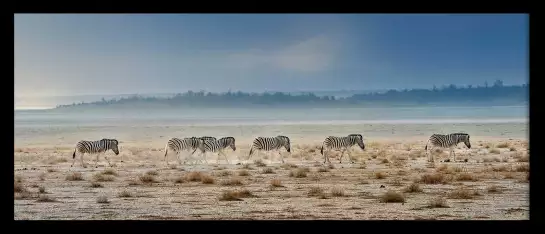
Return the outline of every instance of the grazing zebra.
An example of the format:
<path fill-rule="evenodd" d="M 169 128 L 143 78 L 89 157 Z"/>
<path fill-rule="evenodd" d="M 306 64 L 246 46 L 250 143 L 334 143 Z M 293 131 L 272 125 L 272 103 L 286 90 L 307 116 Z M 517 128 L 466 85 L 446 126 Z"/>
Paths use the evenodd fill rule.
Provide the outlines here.
<path fill-rule="evenodd" d="M 117 139 L 107 139 L 105 138 L 100 140 L 94 141 L 90 141 L 82 140 L 77 143 L 73 155 L 73 162 L 71 167 L 75 164 L 76 153 L 79 152 L 81 161 L 82 167 L 86 168 L 85 163 L 84 165 L 83 157 L 85 153 L 90 154 L 96 154 L 96 158 L 95 167 L 99 167 L 98 166 L 99 155 L 106 152 L 106 151 L 111 150 L 116 154 L 114 155 L 119 155 L 119 151 L 118 147 L 119 143 Z M 105 158 L 110 166 L 112 166 L 108 158 L 105 153 Z"/>
<path fill-rule="evenodd" d="M 453 154 L 455 162 L 455 158 L 454 147 L 462 141 L 469 149 L 471 148 L 470 139 L 470 135 L 466 133 L 453 133 L 446 135 L 439 134 L 435 134 L 431 135 L 431 136 L 426 144 L 425 148 L 427 155 L 428 153 L 428 145 L 431 141 L 430 150 L 435 147 L 445 148 L 449 148 L 449 157 Z M 428 159 L 429 162 L 435 162 L 433 154 L 429 154 Z"/>
<path fill-rule="evenodd" d="M 210 140 L 206 141 L 201 139 L 201 144 L 199 148 L 207 164 L 206 157 L 206 153 L 209 152 L 216 152 L 218 153 L 217 162 L 219 162 L 220 154 L 224 156 L 226 160 L 226 161 L 229 165 L 229 162 L 226 155 L 223 153 L 223 149 L 229 147 L 234 151 L 236 151 L 235 141 L 235 137 L 225 137 L 215 140 Z"/>
<path fill-rule="evenodd" d="M 179 158 L 179 154 L 181 151 L 190 150 L 195 150 L 199 148 L 202 144 L 202 140 L 200 138 L 192 137 L 190 138 L 185 138 L 181 139 L 177 138 L 171 138 L 167 143 L 165 147 L 165 152 L 164 159 L 167 165 L 168 165 L 168 160 L 167 156 L 169 149 L 172 151 L 176 152 L 177 159 L 179 164 L 181 164 L 181 162 Z M 196 151 L 193 151 L 192 155 Z M 184 165 L 185 163 L 186 159 L 185 161 L 184 159 Z"/>
<path fill-rule="evenodd" d="M 340 163 L 342 163 L 342 157 L 345 151 L 347 151 L 349 147 L 351 147 L 356 144 L 363 150 L 365 149 L 365 144 L 364 146 L 363 138 L 361 134 L 350 134 L 349 136 L 343 137 L 329 136 L 325 139 L 321 148 L 321 154 L 324 155 L 324 163 L 329 162 L 329 157 L 327 156 L 327 152 L 332 149 L 342 149 L 340 159 Z M 354 163 L 348 151 L 347 153 L 351 163 Z M 325 153 L 323 152 L 325 148 Z"/>
<path fill-rule="evenodd" d="M 282 154 L 281 155 L 280 150 L 283 146 L 287 151 L 287 152 L 291 154 L 291 147 L 290 140 L 289 138 L 285 136 L 279 135 L 280 136 L 272 137 L 258 137 L 254 139 L 252 146 L 249 153 L 248 159 L 248 161 L 254 152 L 255 152 L 264 151 L 269 151 L 276 150 L 281 157 L 282 161 L 284 164 L 284 160 Z"/>

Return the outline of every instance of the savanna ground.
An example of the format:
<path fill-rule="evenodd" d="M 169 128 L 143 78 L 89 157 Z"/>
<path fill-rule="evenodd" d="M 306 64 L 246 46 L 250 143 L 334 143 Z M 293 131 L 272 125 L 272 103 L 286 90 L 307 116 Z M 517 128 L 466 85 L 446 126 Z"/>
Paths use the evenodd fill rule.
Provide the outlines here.
<path fill-rule="evenodd" d="M 299 142 L 293 145 L 291 157 L 282 149 L 286 161 L 283 165 L 278 157 L 273 158 L 265 153 L 242 162 L 237 160 L 238 155 L 246 160 L 251 141 L 237 143 L 237 152 L 226 149 L 230 164 L 221 157 L 218 165 L 215 160 L 218 156 L 210 154 L 207 158 L 209 163 L 178 165 L 174 155 L 169 156 L 169 166 L 164 163 L 164 146 L 159 144 L 149 147 L 134 142 L 123 146 L 119 157 L 108 151 L 109 158 L 114 166 L 110 167 L 102 156 L 98 168 L 94 167 L 95 157 L 86 155 L 84 159 L 88 167 L 82 169 L 79 158 L 71 169 L 73 147 L 32 146 L 15 148 L 14 157 L 14 219 L 305 219 L 355 219 L 359 220 L 378 219 L 529 219 L 529 156 L 527 140 L 508 138 L 483 138 L 472 142 L 472 149 L 466 149 L 462 142 L 456 150 L 457 162 L 440 162 L 449 159 L 447 150 L 433 153 L 438 155 L 435 165 L 427 163 L 424 147 L 427 137 L 415 141 L 387 140 L 366 141 L 365 152 L 354 146 L 350 152 L 355 163 L 351 165 L 345 153 L 341 164 L 338 159 L 339 152 L 332 153 L 331 164 L 322 164 L 323 158 L 320 154 L 320 142 Z"/>

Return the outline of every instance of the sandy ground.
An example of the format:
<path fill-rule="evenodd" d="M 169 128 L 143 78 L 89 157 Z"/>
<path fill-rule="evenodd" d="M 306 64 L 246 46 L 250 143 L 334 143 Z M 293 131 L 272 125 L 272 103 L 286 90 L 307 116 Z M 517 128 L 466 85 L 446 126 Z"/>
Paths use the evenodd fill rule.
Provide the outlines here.
<path fill-rule="evenodd" d="M 324 130 L 294 134 L 293 152 L 290 156 L 282 149 L 286 163 L 281 163 L 275 153 L 262 153 L 246 161 L 252 137 L 237 138 L 237 151 L 226 150 L 230 165 L 222 157 L 218 165 L 213 154 L 207 157 L 209 163 L 179 165 L 174 155 L 168 156 L 169 166 L 164 162 L 164 145 L 168 137 L 154 139 L 149 135 L 121 132 L 132 137 L 123 141 L 120 155 L 107 154 L 113 165 L 111 168 L 102 156 L 99 161 L 98 168 L 94 167 L 96 157 L 85 156 L 84 160 L 88 167 L 82 168 L 79 158 L 71 169 L 73 146 L 77 140 L 89 138 L 79 134 L 48 130 L 33 133 L 28 130 L 16 129 L 16 145 L 14 155 L 14 219 L 355 219 L 359 220 L 376 219 L 529 219 L 529 161 L 528 142 L 519 126 L 474 126 L 468 129 L 489 129 L 472 134 L 472 148 L 468 149 L 461 143 L 456 150 L 457 162 L 439 162 L 449 158 L 448 151 L 434 153 L 439 155 L 435 164 L 427 163 L 424 148 L 429 133 L 446 126 L 426 126 L 397 128 L 397 137 L 364 132 L 365 152 L 355 147 L 349 152 L 356 163 L 350 164 L 346 155 L 339 164 L 340 151 L 332 153 L 331 164 L 324 164 L 319 148 L 324 135 L 342 135 L 349 131 L 347 127 L 337 131 Z M 167 132 L 163 129 L 148 128 L 152 135 L 176 135 L 178 130 Z M 93 129 L 95 136 L 110 134 L 106 129 Z M 391 132 L 390 125 L 376 132 Z M 205 132 L 196 135 L 218 135 Z"/>

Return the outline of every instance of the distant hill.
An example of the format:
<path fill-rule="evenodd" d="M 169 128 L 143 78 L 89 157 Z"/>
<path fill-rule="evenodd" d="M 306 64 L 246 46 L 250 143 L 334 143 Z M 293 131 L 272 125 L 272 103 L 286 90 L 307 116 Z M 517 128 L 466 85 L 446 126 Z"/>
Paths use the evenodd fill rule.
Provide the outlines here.
<path fill-rule="evenodd" d="M 528 84 L 504 86 L 502 81 L 498 80 L 491 86 L 471 86 L 459 87 L 451 85 L 430 89 L 420 89 L 390 90 L 382 92 L 373 92 L 350 94 L 344 96 L 340 95 L 308 93 L 302 93 L 296 94 L 280 92 L 249 93 L 240 91 L 236 92 L 212 93 L 202 91 L 198 92 L 190 91 L 169 96 L 153 96 L 133 95 L 129 97 L 122 97 L 109 99 L 103 98 L 99 101 L 74 103 L 67 105 L 58 105 L 55 109 L 92 108 L 134 108 L 153 107 L 160 108 L 183 107 L 193 107 L 197 108 L 206 107 L 300 107 L 345 107 L 368 106 L 394 106 L 401 105 L 405 106 L 420 105 L 514 105 L 527 104 L 529 99 L 528 92 Z"/>

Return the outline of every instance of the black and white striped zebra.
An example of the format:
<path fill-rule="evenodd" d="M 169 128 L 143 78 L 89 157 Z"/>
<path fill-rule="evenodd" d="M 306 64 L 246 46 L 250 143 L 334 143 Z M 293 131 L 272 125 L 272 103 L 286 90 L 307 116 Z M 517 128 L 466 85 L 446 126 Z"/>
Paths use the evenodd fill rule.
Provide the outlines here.
<path fill-rule="evenodd" d="M 324 157 L 324 163 L 329 162 L 330 164 L 329 158 L 327 155 L 328 151 L 334 149 L 339 150 L 337 149 L 342 149 L 340 159 L 340 163 L 342 163 L 342 157 L 345 151 L 347 151 L 347 153 L 351 163 L 354 163 L 347 149 L 351 147 L 356 144 L 363 150 L 365 149 L 365 144 L 364 146 L 363 138 L 361 134 L 351 134 L 345 137 L 329 136 L 325 139 L 321 148 L 321 153 Z"/>
<path fill-rule="evenodd" d="M 471 148 L 470 139 L 470 135 L 466 133 L 454 133 L 445 135 L 441 134 L 435 134 L 431 135 L 426 144 L 425 149 L 428 156 L 428 162 L 434 162 L 435 160 L 433 154 L 428 154 L 428 143 L 432 147 L 429 147 L 430 151 L 435 147 L 445 148 L 449 148 L 449 158 L 452 154 L 455 162 L 455 156 L 454 149 L 460 142 L 464 142 L 464 143 L 469 149 Z"/>
<path fill-rule="evenodd" d="M 260 151 L 271 151 L 276 150 L 280 156 L 282 160 L 282 164 L 284 161 L 282 154 L 281 155 L 280 150 L 283 146 L 287 151 L 287 152 L 291 154 L 291 147 L 290 140 L 289 138 L 285 136 L 279 135 L 280 136 L 272 137 L 259 137 L 255 138 L 253 142 L 249 153 L 248 159 L 248 161 L 255 151 L 259 154 Z"/>
<path fill-rule="evenodd" d="M 202 139 L 195 137 L 191 137 L 189 138 L 182 138 L 184 139 L 177 138 L 173 138 L 169 139 L 165 147 L 165 152 L 164 159 L 167 165 L 168 165 L 168 158 L 167 156 L 169 149 L 175 152 L 177 157 L 178 163 L 181 164 L 180 158 L 179 157 L 179 153 L 182 151 L 188 151 L 193 150 L 193 153 L 191 155 L 202 145 Z M 184 158 L 184 165 L 186 161 Z"/>
<path fill-rule="evenodd" d="M 73 162 L 71 167 L 75 164 L 76 153 L 79 152 L 81 161 L 82 167 L 86 168 L 83 159 L 84 154 L 96 154 L 96 158 L 95 167 L 99 167 L 98 166 L 99 155 L 106 152 L 106 151 L 111 150 L 116 154 L 114 155 L 119 155 L 119 151 L 118 147 L 119 143 L 117 139 L 107 139 L 105 138 L 100 140 L 94 141 L 90 141 L 82 140 L 77 143 L 73 155 Z M 111 164 L 106 154 L 105 153 L 105 158 L 111 167 Z"/>
<path fill-rule="evenodd" d="M 219 162 L 220 154 L 224 156 L 226 160 L 227 164 L 229 164 L 228 157 L 224 154 L 223 150 L 228 147 L 229 147 L 234 151 L 236 151 L 235 138 L 233 137 L 225 137 L 215 140 L 205 140 L 201 139 L 201 144 L 199 147 L 200 151 L 206 162 L 207 164 L 206 155 L 209 152 L 216 152 L 218 153 L 217 162 Z"/>

